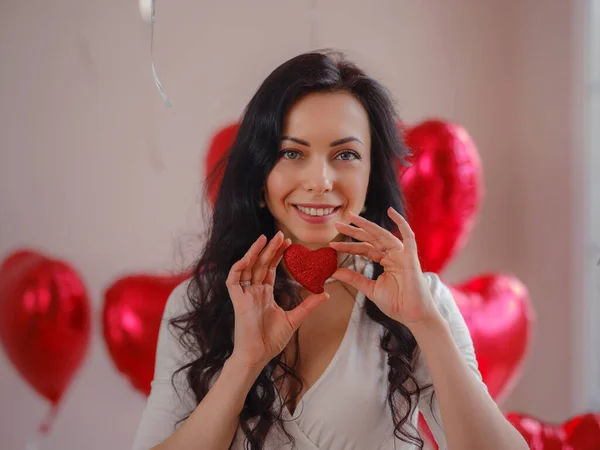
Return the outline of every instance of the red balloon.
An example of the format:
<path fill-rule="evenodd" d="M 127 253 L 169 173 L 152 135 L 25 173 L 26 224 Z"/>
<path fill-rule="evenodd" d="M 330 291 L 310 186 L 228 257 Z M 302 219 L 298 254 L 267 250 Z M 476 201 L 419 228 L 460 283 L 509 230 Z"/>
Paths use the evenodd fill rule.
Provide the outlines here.
<path fill-rule="evenodd" d="M 465 246 L 483 197 L 483 185 L 480 159 L 475 146 L 466 130 L 458 125 L 438 120 L 429 120 L 407 130 L 404 134 L 406 143 L 414 154 L 409 160 L 413 167 L 406 168 L 398 167 L 398 176 L 406 201 L 407 219 L 414 231 L 423 270 L 439 273 L 456 253 Z"/>
<path fill-rule="evenodd" d="M 230 148 L 234 141 L 239 128 L 239 123 L 236 122 L 225 127 L 218 131 L 216 135 L 211 140 L 206 158 L 205 171 L 205 176 L 207 177 Z M 209 190 L 209 198 L 212 204 L 215 204 L 218 192 L 224 172 L 223 171 L 224 167 L 221 167 L 217 177 L 218 182 Z"/>
<path fill-rule="evenodd" d="M 0 265 L 0 339 L 12 363 L 33 388 L 56 407 L 75 373 L 80 366 L 87 351 L 90 337 L 90 309 L 87 292 L 76 271 L 64 262 L 52 259 L 32 250 L 19 250 L 8 256 Z"/>
<path fill-rule="evenodd" d="M 424 417 L 420 411 L 418 415 L 417 429 L 418 429 L 422 439 L 426 442 L 427 446 L 424 448 L 428 448 L 430 447 L 437 450 L 438 448 L 435 438 L 432 433 Z"/>
<path fill-rule="evenodd" d="M 106 290 L 103 314 L 103 335 L 111 357 L 119 371 L 128 377 L 134 388 L 146 395 L 150 394 L 150 385 L 153 378 L 156 348 L 161 320 L 168 297 L 175 287 L 186 279 L 190 275 L 167 276 L 133 275 L 118 280 Z"/>
<path fill-rule="evenodd" d="M 508 275 L 489 274 L 480 276 L 461 284 L 450 286 L 453 296 L 464 318 L 472 338 L 480 372 L 492 398 L 499 402 L 501 398 L 507 395 L 517 380 L 531 340 L 534 321 L 534 312 L 526 288 L 516 277 Z M 419 428 L 429 440 L 433 438 L 425 420 L 419 414 Z"/>
<path fill-rule="evenodd" d="M 521 367 L 530 344 L 535 317 L 526 287 L 515 277 L 510 275 L 487 274 L 479 276 L 461 284 L 449 287 L 466 322 L 472 337 L 480 371 L 491 396 L 497 401 L 507 394 L 516 382 L 520 374 Z"/>
<path fill-rule="evenodd" d="M 581 415 L 573 418 L 564 424 L 558 425 L 546 424 L 528 415 L 513 413 L 508 413 L 505 417 L 513 424 L 526 440 L 531 450 L 596 450 L 600 449 L 600 414 L 594 414 L 590 413 Z"/>

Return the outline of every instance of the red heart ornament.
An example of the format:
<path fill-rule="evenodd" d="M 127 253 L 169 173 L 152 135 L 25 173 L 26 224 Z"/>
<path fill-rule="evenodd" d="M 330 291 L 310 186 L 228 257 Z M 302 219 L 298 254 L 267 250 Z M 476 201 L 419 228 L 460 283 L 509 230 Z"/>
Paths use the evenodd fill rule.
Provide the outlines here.
<path fill-rule="evenodd" d="M 505 417 L 513 424 L 526 440 L 531 450 L 596 450 L 600 448 L 600 414 L 594 414 L 590 413 L 578 416 L 561 425 L 546 424 L 533 417 L 527 415 L 514 413 L 509 413 Z"/>
<path fill-rule="evenodd" d="M 337 251 L 330 247 L 324 247 L 317 250 L 313 251 L 302 245 L 298 244 L 292 244 L 286 250 L 284 254 L 284 261 L 288 270 L 295 280 L 312 293 L 317 294 L 324 292 L 324 286 L 325 282 L 337 269 Z"/>
<path fill-rule="evenodd" d="M 155 361 L 155 355 L 161 321 L 165 306 L 169 296 L 176 286 L 186 279 L 189 275 L 169 276 L 154 276 L 141 274 L 128 276 L 118 280 L 105 291 L 105 299 L 102 318 L 103 324 L 103 335 L 110 355 L 118 370 L 128 377 L 134 387 L 147 396 L 150 392 L 150 385 L 153 377 Z"/>
<path fill-rule="evenodd" d="M 398 178 L 406 200 L 407 219 L 415 234 L 422 270 L 440 273 L 453 256 L 465 246 L 484 194 L 480 159 L 476 148 L 467 131 L 459 125 L 439 120 L 429 120 L 406 130 L 404 138 L 413 155 L 409 160 L 413 167 L 406 168 L 398 167 Z"/>
<path fill-rule="evenodd" d="M 519 376 L 531 339 L 535 317 L 526 287 L 515 277 L 510 275 L 486 274 L 450 287 L 454 298 L 466 322 L 472 337 L 480 371 L 491 396 L 498 402 L 509 393 Z"/>

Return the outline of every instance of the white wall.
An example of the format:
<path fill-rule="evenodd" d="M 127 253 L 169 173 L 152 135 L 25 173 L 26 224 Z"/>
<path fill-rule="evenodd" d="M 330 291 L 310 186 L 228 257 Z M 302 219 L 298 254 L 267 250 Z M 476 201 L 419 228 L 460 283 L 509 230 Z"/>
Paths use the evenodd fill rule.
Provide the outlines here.
<path fill-rule="evenodd" d="M 584 241 L 584 174 L 583 119 L 584 105 L 582 97 L 584 38 L 583 2 L 546 2 L 530 0 L 518 3 L 517 77 L 512 94 L 513 100 L 512 109 L 506 112 L 514 137 L 514 148 L 505 164 L 511 164 L 515 173 L 510 214 L 510 239 L 507 243 L 510 252 L 512 268 L 530 290 L 537 314 L 538 324 L 533 346 L 522 380 L 505 406 L 526 410 L 552 421 L 563 421 L 568 414 L 582 413 L 583 402 L 581 336 L 582 324 Z"/>
<path fill-rule="evenodd" d="M 600 316 L 600 179 L 597 174 L 600 167 L 600 9 L 600 0 L 590 0 L 588 11 L 588 33 L 589 39 L 587 49 L 588 63 L 586 69 L 587 74 L 583 90 L 587 101 L 586 142 L 587 167 L 585 180 L 587 189 L 586 202 L 586 230 L 585 234 L 587 238 L 586 267 L 586 305 L 585 315 L 586 319 L 582 334 L 586 344 L 582 356 L 584 360 L 583 383 L 585 390 L 581 400 L 587 408 L 600 411 L 600 353 L 597 349 L 600 345 L 600 328 L 597 321 Z"/>
<path fill-rule="evenodd" d="M 218 6 L 216 2 L 158 2 L 155 42 L 156 68 L 174 108 L 166 108 L 154 86 L 150 71 L 148 26 L 140 20 L 136 1 L 6 0 L 0 4 L 0 256 L 23 244 L 34 245 L 71 262 L 82 272 L 90 292 L 95 314 L 94 338 L 89 356 L 64 401 L 52 434 L 41 447 L 50 450 L 129 448 L 145 401 L 114 369 L 100 338 L 101 291 L 117 277 L 130 272 L 163 270 L 182 265 L 198 248 L 197 196 L 205 143 L 216 128 L 236 118 L 260 82 L 279 62 L 308 49 L 308 12 L 303 2 L 257 1 Z M 576 321 L 565 321 L 579 300 L 571 297 L 577 281 L 569 259 L 574 220 L 568 209 L 577 198 L 572 186 L 578 171 L 569 164 L 579 158 L 570 124 L 574 22 L 571 2 L 516 1 L 500 2 L 457 1 L 432 5 L 425 2 L 332 0 L 319 7 L 318 47 L 340 47 L 396 93 L 403 118 L 411 124 L 429 116 L 445 117 L 465 125 L 478 145 L 484 164 L 486 199 L 469 244 L 444 274 L 448 281 L 456 281 L 488 271 L 515 272 L 529 286 L 539 318 L 535 342 L 521 382 L 504 406 L 532 413 L 545 420 L 562 420 L 576 410 L 573 381 L 581 369 L 568 366 Z M 48 405 L 31 391 L 0 352 L 0 433 L 3 449 L 22 449 L 44 416 Z"/>

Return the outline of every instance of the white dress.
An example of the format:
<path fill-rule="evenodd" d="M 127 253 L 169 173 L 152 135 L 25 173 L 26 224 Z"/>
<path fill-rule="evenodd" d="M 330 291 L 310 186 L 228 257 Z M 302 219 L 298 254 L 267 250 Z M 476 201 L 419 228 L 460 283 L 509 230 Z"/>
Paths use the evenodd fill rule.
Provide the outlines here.
<path fill-rule="evenodd" d="M 358 292 L 348 326 L 339 348 L 321 377 L 304 393 L 292 416 L 286 407 L 282 409 L 286 430 L 296 439 L 296 446 L 292 447 L 284 433 L 275 424 L 271 429 L 264 448 L 286 450 L 411 450 L 417 447 L 394 437 L 391 412 L 387 401 L 388 375 L 387 354 L 380 346 L 380 337 L 385 329 L 366 315 L 364 293 Z M 164 441 L 174 430 L 174 424 L 195 408 L 195 399 L 182 374 L 175 378 L 181 397 L 176 394 L 171 383 L 171 374 L 185 362 L 184 352 L 171 328 L 167 328 L 168 320 L 185 311 L 188 280 L 177 287 L 168 299 L 159 335 L 154 378 L 150 394 L 135 439 L 133 450 L 147 450 Z M 483 386 L 468 328 L 448 288 L 435 273 L 425 272 L 435 304 L 449 324 L 453 338 L 469 366 Z M 446 448 L 446 444 L 437 397 L 431 398 L 433 389 L 428 389 L 421 397 L 410 421 L 416 426 L 418 410 L 422 412 L 441 450 Z M 414 374 L 420 386 L 431 384 L 431 379 L 423 355 L 419 353 Z M 242 450 L 244 437 L 242 429 L 238 427 L 232 449 Z M 364 275 L 372 278 L 373 264 L 368 262 L 364 267 Z"/>

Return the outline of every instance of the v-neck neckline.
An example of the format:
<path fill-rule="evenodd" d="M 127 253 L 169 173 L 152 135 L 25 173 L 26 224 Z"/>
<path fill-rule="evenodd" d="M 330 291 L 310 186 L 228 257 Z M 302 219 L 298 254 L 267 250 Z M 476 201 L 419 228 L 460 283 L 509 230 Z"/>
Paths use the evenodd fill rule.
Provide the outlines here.
<path fill-rule="evenodd" d="M 356 296 L 351 314 L 343 337 L 334 355 L 324 371 L 319 377 L 304 393 L 297 404 L 293 414 L 289 411 L 288 407 L 283 404 L 284 401 L 277 389 L 276 390 L 278 401 L 282 408 L 282 413 L 285 419 L 294 421 L 298 419 L 306 402 L 310 400 L 314 393 L 334 368 L 346 346 L 354 327 L 356 326 L 358 313 L 364 300 L 364 294 L 359 290 Z"/>

